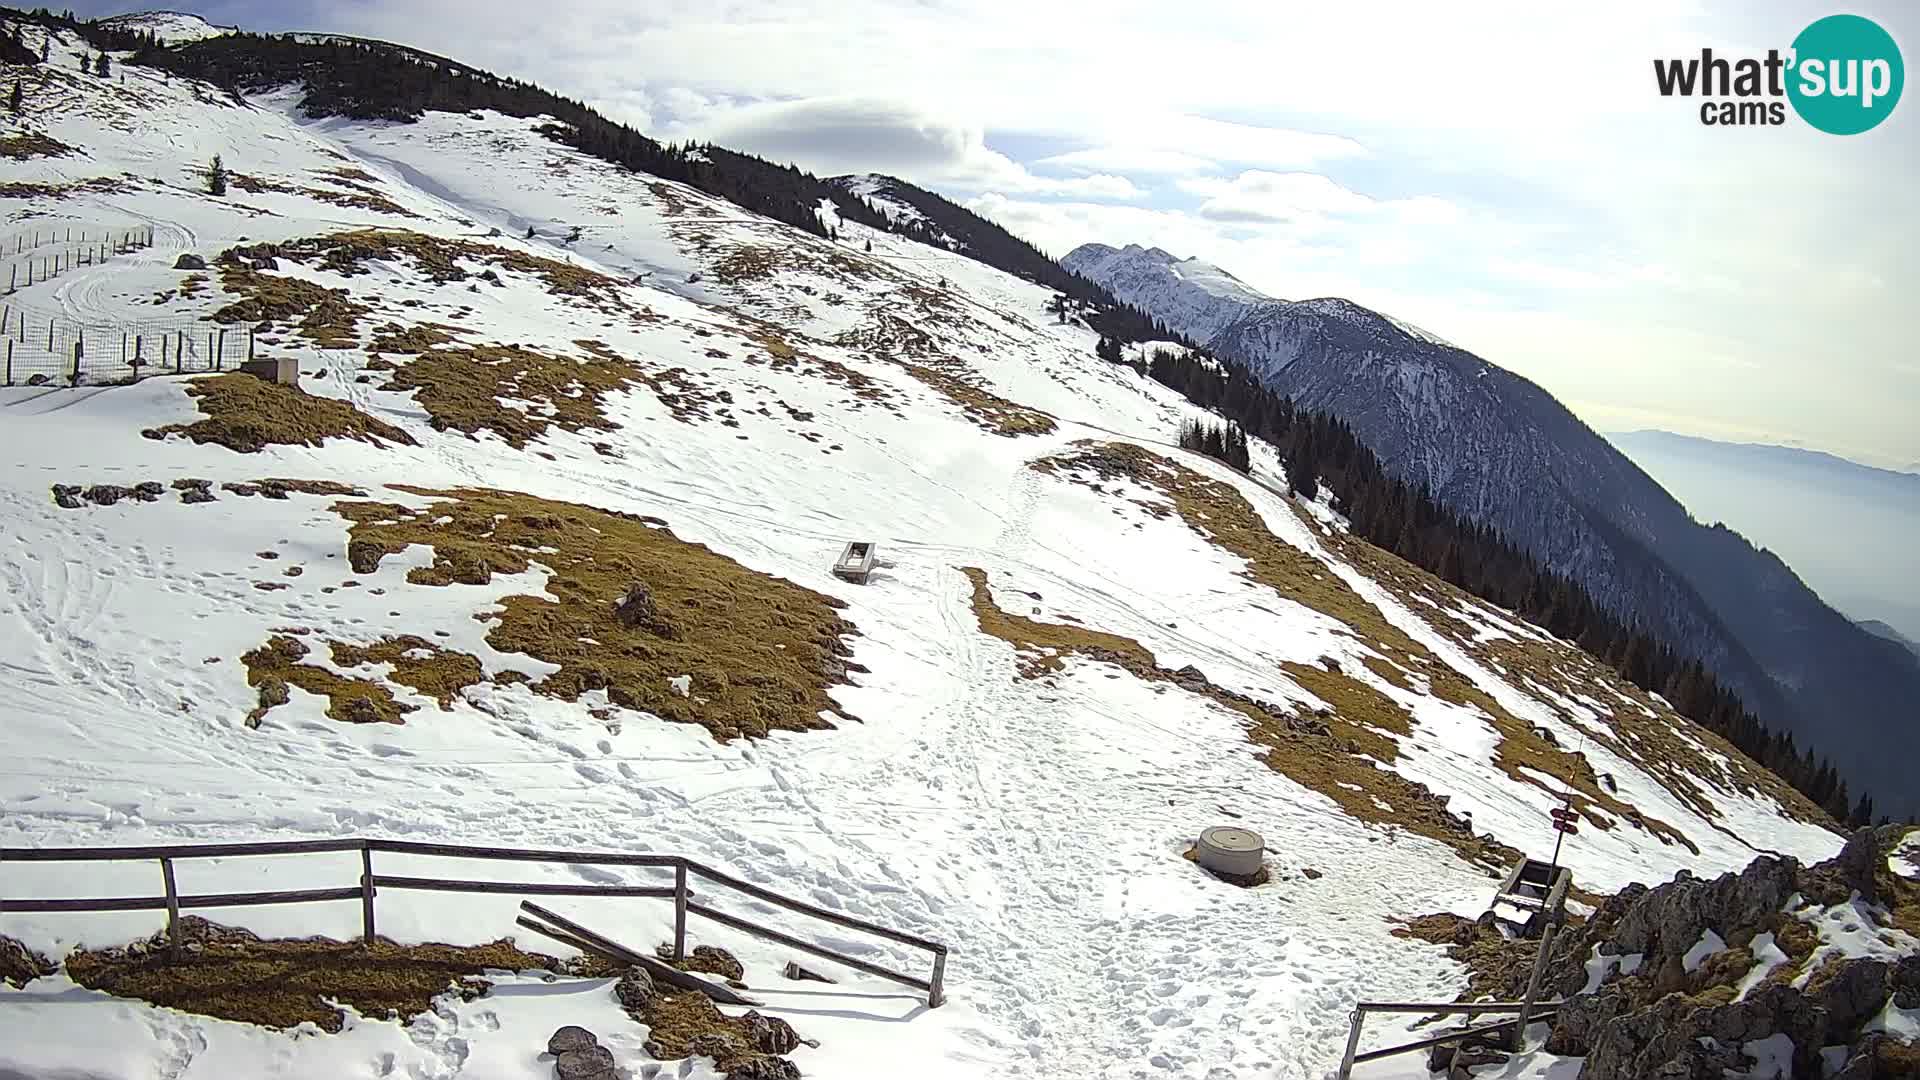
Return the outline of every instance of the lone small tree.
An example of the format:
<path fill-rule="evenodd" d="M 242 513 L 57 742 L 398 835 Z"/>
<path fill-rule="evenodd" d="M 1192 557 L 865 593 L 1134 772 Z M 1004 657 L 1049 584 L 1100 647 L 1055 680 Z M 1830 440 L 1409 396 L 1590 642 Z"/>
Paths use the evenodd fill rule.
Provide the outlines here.
<path fill-rule="evenodd" d="M 582 228 L 577 225 L 571 227 L 567 240 L 570 244 L 579 241 L 582 236 Z"/>
<path fill-rule="evenodd" d="M 99 53 L 95 67 L 95 73 L 102 78 L 111 78 L 111 61 L 108 54 L 103 50 Z"/>
<path fill-rule="evenodd" d="M 9 99 L 9 107 L 11 112 L 17 115 L 21 113 L 23 108 L 23 86 L 17 79 L 12 88 Z"/>
<path fill-rule="evenodd" d="M 92 58 L 88 55 L 82 54 L 80 61 L 82 73 L 92 74 Z"/>
<path fill-rule="evenodd" d="M 212 159 L 206 175 L 207 190 L 212 196 L 223 196 L 227 193 L 228 177 L 221 156 L 216 154 Z"/>
<path fill-rule="evenodd" d="M 872 244 L 870 239 L 866 239 L 864 246 L 864 251 L 868 253 L 872 253 Z"/>
<path fill-rule="evenodd" d="M 43 43 L 40 52 L 41 61 L 44 63 L 50 59 L 50 38 L 43 38 Z"/>
<path fill-rule="evenodd" d="M 536 236 L 535 226 L 529 225 L 525 234 L 525 239 L 532 239 Z"/>

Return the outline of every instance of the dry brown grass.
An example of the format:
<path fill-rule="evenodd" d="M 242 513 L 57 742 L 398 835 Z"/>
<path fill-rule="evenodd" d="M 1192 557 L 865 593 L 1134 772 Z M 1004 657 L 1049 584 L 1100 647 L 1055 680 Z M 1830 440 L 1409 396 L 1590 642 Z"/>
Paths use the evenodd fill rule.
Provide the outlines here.
<path fill-rule="evenodd" d="M 355 189 L 344 192 L 283 183 L 237 172 L 229 172 L 229 182 L 235 187 L 252 194 L 269 193 L 292 195 L 340 206 L 359 209 L 401 217 L 417 219 L 421 216 L 407 210 L 373 189 L 366 188 L 348 181 L 345 174 L 356 170 L 340 170 L 335 175 L 322 178 Z"/>
<path fill-rule="evenodd" d="M 249 684 L 258 690 L 258 705 L 247 717 L 250 726 L 255 726 L 275 707 L 287 703 L 289 685 L 328 698 L 327 715 L 334 720 L 350 723 L 402 723 L 404 714 L 415 708 L 397 701 L 387 687 L 377 682 L 342 676 L 330 670 L 313 665 L 298 663 L 308 655 L 308 648 L 294 636 L 275 635 L 266 644 L 243 655 Z"/>
<path fill-rule="evenodd" d="M 582 359 L 552 355 L 516 345 L 431 348 L 392 370 L 382 389 L 414 393 L 415 402 L 428 412 L 434 429 L 459 431 L 470 436 L 489 430 L 517 449 L 557 426 L 568 432 L 618 429 L 601 411 L 606 395 L 631 388 L 640 373 L 634 364 L 597 357 Z M 525 409 L 506 406 L 503 398 L 528 405 Z"/>
<path fill-rule="evenodd" d="M 0 137 L 0 158 L 23 160 L 39 157 L 54 157 L 72 155 L 76 149 L 42 132 L 22 132 Z"/>
<path fill-rule="evenodd" d="M 1072 450 L 1035 462 L 1036 471 L 1068 477 L 1089 472 L 1105 480 L 1124 478 L 1162 493 L 1182 520 L 1201 536 L 1247 561 L 1245 575 L 1285 597 L 1334 618 L 1377 654 L 1366 665 L 1391 683 L 1405 688 L 1407 671 L 1424 677 L 1432 694 L 1450 703 L 1477 708 L 1501 736 L 1494 763 L 1511 777 L 1562 798 L 1571 788 L 1573 808 L 1595 828 L 1612 828 L 1617 817 L 1634 820 L 1664 842 L 1678 843 L 1698 853 L 1691 841 L 1669 824 L 1641 813 L 1602 788 L 1587 759 L 1550 744 L 1534 730 L 1388 620 L 1376 605 L 1357 594 L 1323 562 L 1273 535 L 1250 502 L 1229 484 L 1208 478 L 1172 460 L 1132 444 L 1083 442 Z M 1361 723 L 1377 731 L 1407 733 L 1407 718 L 1384 695 L 1349 678 L 1331 680 L 1308 666 L 1288 671 L 1321 684 L 1328 694 L 1341 694 L 1347 707 L 1336 710 L 1337 719 Z M 1371 564 L 1393 557 L 1372 548 Z M 1362 799 L 1350 797 L 1341 801 L 1352 813 Z M 1365 745 L 1360 733 L 1347 732 L 1348 737 Z M 1375 738 L 1372 749 L 1389 749 Z"/>
<path fill-rule="evenodd" d="M 169 960 L 164 932 L 137 946 L 75 951 L 64 964 L 74 981 L 87 988 L 204 1016 L 286 1030 L 308 1022 L 327 1032 L 341 1031 L 344 1017 L 333 1001 L 376 1019 L 392 1017 L 404 1023 L 429 1010 L 435 998 L 451 992 L 470 999 L 485 992 L 489 984 L 478 977 L 490 970 L 555 970 L 554 958 L 522 951 L 506 940 L 469 948 L 437 944 L 402 946 L 380 939 L 370 946 L 318 938 L 263 940 L 243 930 L 221 927 L 191 915 L 181 921 L 192 948 L 178 961 Z"/>
<path fill-rule="evenodd" d="M 0 199 L 24 199 L 46 197 L 61 197 L 83 191 L 92 193 L 111 194 L 125 191 L 128 187 L 122 179 L 110 177 L 95 177 L 84 181 L 62 184 L 49 184 L 26 182 L 0 182 Z"/>
<path fill-rule="evenodd" d="M 972 607 L 983 632 L 1010 643 L 1019 654 L 1019 674 L 1030 679 L 1058 672 L 1069 655 L 1113 664 L 1144 680 L 1177 684 L 1247 717 L 1249 740 L 1267 748 L 1266 764 L 1291 779 L 1332 799 L 1356 819 L 1416 833 L 1449 845 L 1466 860 L 1490 867 L 1507 865 L 1519 855 L 1512 848 L 1480 841 L 1427 787 L 1376 765 L 1358 742 L 1340 733 L 1364 733 L 1351 718 L 1330 717 L 1324 726 L 1287 715 L 1275 707 L 1219 687 L 1208 680 L 1161 667 L 1146 648 L 1132 639 L 1081 626 L 1039 622 L 1003 611 L 993 599 L 985 570 L 962 566 L 972 585 Z"/>
<path fill-rule="evenodd" d="M 1690 722 L 1589 655 L 1571 647 L 1530 638 L 1479 640 L 1465 625 L 1412 597 L 1426 595 L 1444 606 L 1486 609 L 1489 605 L 1432 574 L 1349 535 L 1322 537 L 1342 558 L 1403 599 L 1406 607 L 1477 659 L 1506 672 L 1509 682 L 1530 679 L 1570 699 L 1582 694 L 1607 702 L 1611 691 L 1656 714 L 1651 717 L 1633 706 L 1614 707 L 1607 729 L 1592 732 L 1593 739 L 1615 754 L 1637 764 L 1700 814 L 1711 819 L 1721 816 L 1700 784 L 1708 781 L 1734 792 L 1771 797 L 1796 819 L 1835 829 L 1827 813 L 1717 735 Z M 1498 617 L 1511 622 L 1523 621 L 1506 611 Z"/>
<path fill-rule="evenodd" d="M 344 438 L 383 446 L 388 443 L 414 445 L 407 432 L 362 413 L 343 401 L 311 395 L 245 374 L 232 373 L 192 379 L 185 388 L 206 418 L 192 423 L 171 425 L 142 432 L 147 438 L 162 439 L 178 433 L 200 444 L 215 443 L 243 453 L 259 452 L 269 445 L 321 446 L 329 438 Z"/>
<path fill-rule="evenodd" d="M 863 323 L 836 336 L 835 344 L 861 350 L 872 359 L 894 364 L 960 408 L 966 416 L 984 429 L 1005 436 L 1049 434 L 1058 428 L 1055 420 L 1046 413 L 1005 399 L 982 386 L 976 374 L 965 364 L 945 353 L 937 339 L 913 322 L 883 310 L 871 310 Z"/>
<path fill-rule="evenodd" d="M 409 571 L 409 580 L 420 585 L 485 584 L 497 573 L 523 573 L 535 560 L 553 571 L 544 595 L 508 596 L 486 640 L 501 653 L 523 653 L 560 668 L 530 688 L 567 701 L 600 688 L 620 707 L 647 711 L 674 722 L 700 724 L 722 740 L 783 730 L 815 730 L 832 726 L 825 716 L 846 716 L 827 694 L 857 668 L 845 660 L 854 628 L 837 614 L 842 602 L 774 577 L 754 572 L 700 545 L 680 540 L 659 523 L 584 506 L 493 490 L 404 490 L 439 499 L 424 511 L 380 503 L 342 502 L 334 510 L 350 520 L 355 572 L 365 572 L 370 560 L 421 543 L 434 549 L 434 564 Z M 653 627 L 623 626 L 613 606 L 637 582 L 650 587 L 659 618 Z M 677 696 L 667 680 L 691 675 L 691 695 Z"/>
<path fill-rule="evenodd" d="M 461 328 L 439 323 L 422 323 L 406 326 L 390 322 L 377 328 L 366 350 L 370 355 L 378 356 L 385 354 L 414 355 L 455 343 L 459 335 L 469 333 Z"/>
<path fill-rule="evenodd" d="M 412 635 L 384 638 L 370 645 L 358 646 L 336 641 L 329 641 L 329 649 L 335 662 L 343 667 L 356 667 L 362 664 L 391 664 L 390 679 L 438 701 L 443 709 L 448 708 L 462 689 L 487 681 L 479 659 L 470 654 L 443 649 L 428 640 Z"/>
<path fill-rule="evenodd" d="M 1391 932 L 1394 937 L 1419 940 L 1447 947 L 1447 956 L 1467 968 L 1468 986 L 1455 1000 L 1511 1000 L 1511 988 L 1526 979 L 1536 958 L 1539 943 L 1523 939 L 1508 939 L 1498 933 L 1476 933 L 1474 921 L 1451 913 L 1445 913 L 1404 920 Z"/>
<path fill-rule="evenodd" d="M 212 320 L 225 324 L 258 324 L 299 320 L 298 332 L 316 345 L 329 348 L 354 348 L 359 344 L 359 320 L 370 313 L 371 308 L 352 299 L 347 289 L 330 289 L 302 279 L 267 273 L 239 263 L 225 262 L 220 269 L 223 289 L 242 297 L 213 313 Z"/>
<path fill-rule="evenodd" d="M 589 299 L 626 310 L 623 282 L 577 265 L 496 246 L 402 230 L 365 229 L 302 240 L 275 246 L 275 254 L 298 262 L 316 262 L 347 277 L 365 273 L 368 261 L 391 262 L 410 260 L 433 281 L 443 284 L 467 281 L 474 273 L 469 264 L 528 274 L 542 279 L 552 293 Z"/>

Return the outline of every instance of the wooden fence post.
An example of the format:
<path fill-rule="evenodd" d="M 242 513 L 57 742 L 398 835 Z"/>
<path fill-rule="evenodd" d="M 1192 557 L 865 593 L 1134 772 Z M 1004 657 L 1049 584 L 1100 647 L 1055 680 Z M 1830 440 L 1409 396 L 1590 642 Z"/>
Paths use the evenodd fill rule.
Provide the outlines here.
<path fill-rule="evenodd" d="M 675 921 L 673 955 L 676 961 L 684 960 L 686 956 L 686 929 L 688 894 L 688 878 L 687 867 L 684 860 L 677 863 L 675 869 Z"/>
<path fill-rule="evenodd" d="M 370 947 L 374 944 L 376 935 L 374 903 L 375 893 L 373 882 L 373 866 L 371 856 L 372 848 L 364 843 L 361 849 L 363 865 L 362 888 L 361 896 L 363 911 L 363 945 Z"/>
<path fill-rule="evenodd" d="M 73 365 L 71 377 L 71 384 L 76 386 L 80 383 L 83 353 L 83 344 L 81 340 L 76 340 L 73 350 Z"/>
<path fill-rule="evenodd" d="M 183 939 L 174 869 L 171 858 L 163 857 L 160 860 L 163 874 L 167 907 L 171 959 L 176 962 L 182 959 Z"/>
<path fill-rule="evenodd" d="M 127 332 L 123 331 L 122 352 L 122 367 L 128 364 L 128 347 L 129 341 Z"/>
<path fill-rule="evenodd" d="M 10 335 L 6 341 L 5 378 L 5 386 L 13 386 L 12 370 L 13 350 L 14 343 Z"/>
<path fill-rule="evenodd" d="M 224 341 L 226 330 L 223 326 L 218 331 L 218 346 L 213 355 L 213 369 L 217 371 L 221 370 L 224 354 Z"/>
<path fill-rule="evenodd" d="M 48 344 L 47 351 L 50 353 L 54 352 L 54 320 L 50 317 L 49 322 Z"/>
<path fill-rule="evenodd" d="M 931 974 L 928 1003 L 930 1008 L 938 1008 L 944 1003 L 944 978 L 947 954 L 944 950 L 935 955 L 933 970 Z"/>

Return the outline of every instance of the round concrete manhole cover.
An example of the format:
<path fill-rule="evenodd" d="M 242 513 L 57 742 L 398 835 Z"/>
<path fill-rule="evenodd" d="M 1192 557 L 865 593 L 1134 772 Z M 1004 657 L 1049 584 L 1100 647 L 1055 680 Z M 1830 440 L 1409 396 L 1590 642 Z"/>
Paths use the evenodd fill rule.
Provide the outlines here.
<path fill-rule="evenodd" d="M 1200 838 L 1203 847 L 1209 847 L 1224 853 L 1251 853 L 1263 850 L 1263 840 L 1257 833 L 1241 828 L 1226 826 L 1215 826 L 1204 830 Z"/>

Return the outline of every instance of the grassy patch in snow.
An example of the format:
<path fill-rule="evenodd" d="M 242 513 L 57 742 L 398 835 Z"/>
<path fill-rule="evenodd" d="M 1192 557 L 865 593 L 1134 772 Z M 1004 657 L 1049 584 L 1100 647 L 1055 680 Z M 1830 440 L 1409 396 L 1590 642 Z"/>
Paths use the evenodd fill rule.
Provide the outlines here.
<path fill-rule="evenodd" d="M 21 988 L 34 979 L 53 974 L 57 969 L 55 965 L 42 955 L 28 948 L 18 940 L 8 936 L 0 936 L 0 984 Z"/>
<path fill-rule="evenodd" d="M 1417 833 L 1449 845 L 1466 860 L 1491 867 L 1508 865 L 1519 853 L 1503 845 L 1483 842 L 1425 786 L 1376 765 L 1352 736 L 1359 730 L 1343 717 L 1332 717 L 1324 724 L 1291 716 L 1278 708 L 1218 686 L 1194 670 L 1170 671 L 1157 663 L 1148 649 L 1132 639 L 1077 625 L 1040 622 L 1002 610 L 993 598 L 985 570 L 962 566 L 972 585 L 972 607 L 983 632 L 1012 644 L 1019 656 L 1018 671 L 1023 678 L 1039 678 L 1062 670 L 1066 657 L 1074 656 L 1115 665 L 1143 680 L 1173 684 L 1246 716 L 1250 741 L 1267 748 L 1266 764 L 1291 779 L 1330 798 L 1356 819 Z"/>
<path fill-rule="evenodd" d="M 350 183 L 345 185 L 357 189 L 345 192 L 286 184 L 238 172 L 229 172 L 229 180 L 232 186 L 249 193 L 272 193 L 298 196 L 334 205 L 416 219 L 421 216 L 407 210 L 374 190 Z M 330 182 L 343 182 L 337 177 L 329 177 Z"/>
<path fill-rule="evenodd" d="M 1616 755 L 1634 763 L 1698 813 L 1710 819 L 1721 816 L 1701 784 L 1711 784 L 1740 793 L 1770 797 L 1795 819 L 1828 828 L 1835 827 L 1826 812 L 1714 733 L 1690 722 L 1581 650 L 1565 644 L 1522 635 L 1479 640 L 1472 628 L 1415 597 L 1435 598 L 1443 607 L 1485 609 L 1490 605 L 1426 571 L 1350 535 L 1326 534 L 1321 537 L 1342 559 L 1397 596 L 1435 631 L 1449 637 L 1464 651 L 1517 685 L 1526 678 L 1571 700 L 1584 696 L 1607 704 L 1610 715 L 1598 727 L 1586 726 L 1591 738 Z M 1504 610 L 1498 616 L 1507 622 L 1524 622 Z"/>
<path fill-rule="evenodd" d="M 604 690 L 614 705 L 704 727 L 720 740 L 781 730 L 814 730 L 832 727 L 826 716 L 846 716 L 827 693 L 861 668 L 846 661 L 853 626 L 837 615 L 843 602 L 741 565 L 702 546 L 678 539 L 659 521 L 511 492 L 476 489 L 446 491 L 400 488 L 437 500 L 424 510 L 367 502 L 339 502 L 334 510 L 353 522 L 349 555 L 355 573 L 370 573 L 381 557 L 420 543 L 434 549 L 434 563 L 408 572 L 417 585 L 487 584 L 495 574 L 523 574 L 535 563 L 552 570 L 544 594 L 507 596 L 486 640 L 499 652 L 526 654 L 560 669 L 529 686 L 536 692 L 570 701 L 589 691 Z M 649 588 L 656 616 L 639 625 L 624 625 L 614 607 L 637 583 Z M 683 675 L 690 679 L 683 697 L 671 682 Z"/>
<path fill-rule="evenodd" d="M 212 321 L 225 324 L 261 324 L 299 320 L 299 333 L 313 343 L 325 348 L 355 348 L 359 342 L 359 320 L 370 313 L 371 308 L 354 300 L 347 290 L 327 288 L 305 280 L 261 271 L 244 262 L 228 259 L 232 251 L 223 256 L 220 270 L 223 289 L 241 298 L 213 312 Z"/>
<path fill-rule="evenodd" d="M 84 987 L 194 1014 L 285 1030 L 310 1022 L 325 1032 L 340 1032 L 344 1017 L 332 1001 L 375 1019 L 394 1017 L 404 1023 L 431 1009 L 434 999 L 451 992 L 470 999 L 487 990 L 486 971 L 556 970 L 552 957 L 524 952 L 505 939 L 481 946 L 399 945 L 380 939 L 370 946 L 324 939 L 262 939 L 246 931 L 212 924 L 194 915 L 181 919 L 185 936 L 194 947 L 176 962 L 169 957 L 165 930 L 134 946 L 72 952 L 64 962 L 68 975 Z"/>
<path fill-rule="evenodd" d="M 0 199 L 20 199 L 62 197 L 79 192 L 106 194 L 121 193 L 128 187 L 122 179 L 108 177 L 96 177 L 83 181 L 60 184 L 49 184 L 29 182 L 0 182 Z"/>
<path fill-rule="evenodd" d="M 435 430 L 453 430 L 472 436 L 488 430 L 518 449 L 557 426 L 566 431 L 613 430 L 619 426 L 604 416 L 601 406 L 606 395 L 631 388 L 640 372 L 631 362 L 596 355 L 583 360 L 515 345 L 486 345 L 468 347 L 428 347 L 409 362 L 393 366 L 382 389 L 414 393 L 414 400 L 426 411 Z M 412 342 L 424 342 L 439 334 L 416 326 Z"/>
<path fill-rule="evenodd" d="M 248 714 L 248 726 L 257 726 L 267 713 L 290 700 L 289 685 L 328 699 L 327 715 L 334 720 L 350 723 L 401 723 L 404 715 L 415 707 L 397 701 L 386 686 L 370 680 L 347 677 L 315 665 L 299 663 L 309 654 L 307 646 L 294 637 L 280 634 L 242 656 L 249 684 L 257 689 L 258 705 Z"/>
<path fill-rule="evenodd" d="M 0 158 L 23 160 L 39 157 L 54 157 L 71 155 L 76 152 L 74 148 L 42 132 L 27 131 L 0 137 Z"/>
<path fill-rule="evenodd" d="M 308 394 L 246 374 L 232 373 L 192 379 L 185 387 L 206 419 L 187 424 L 175 424 L 142 432 L 147 438 L 160 439 L 179 433 L 199 444 L 215 443 L 243 453 L 259 452 L 269 445 L 321 446 L 328 438 L 352 439 L 383 447 L 386 443 L 413 445 L 415 441 L 404 431 L 359 411 L 343 401 Z"/>
<path fill-rule="evenodd" d="M 1047 413 L 1008 400 L 981 386 L 977 376 L 968 366 L 945 353 L 936 339 L 912 322 L 877 309 L 861 325 L 840 333 L 834 343 L 861 350 L 874 359 L 894 364 L 960 408 L 966 416 L 985 430 L 1007 436 L 1051 434 L 1058 426 Z"/>
<path fill-rule="evenodd" d="M 474 266 L 527 274 L 541 279 L 552 294 L 590 299 L 608 306 L 627 309 L 624 282 L 582 266 L 493 245 L 429 235 L 405 230 L 363 229 L 272 245 L 272 254 L 298 262 L 317 264 L 348 277 L 367 272 L 368 262 L 395 263 L 410 259 L 419 271 L 438 284 L 463 282 L 479 273 Z"/>
<path fill-rule="evenodd" d="M 331 640 L 328 647 L 336 664 L 348 668 L 369 664 L 391 664 L 389 679 L 437 700 L 444 710 L 464 688 L 488 681 L 479 659 L 470 654 L 444 649 L 415 635 L 388 637 L 364 647 Z"/>
<path fill-rule="evenodd" d="M 1538 787 L 1559 799 L 1571 788 L 1573 809 L 1598 829 L 1613 828 L 1617 818 L 1629 818 L 1665 843 L 1677 843 L 1697 853 L 1695 845 L 1671 825 L 1644 814 L 1603 789 L 1588 760 L 1548 742 L 1484 691 L 1392 623 L 1378 607 L 1352 589 L 1324 562 L 1273 535 L 1251 503 L 1233 485 L 1203 476 L 1182 464 L 1133 444 L 1084 441 L 1068 451 L 1033 463 L 1033 469 L 1081 483 L 1088 472 L 1104 480 L 1122 478 L 1156 490 L 1170 501 L 1173 510 L 1194 532 L 1247 561 L 1245 576 L 1339 622 L 1377 654 L 1366 661 L 1370 671 L 1405 689 L 1411 674 L 1425 679 L 1430 694 L 1453 704 L 1474 707 L 1501 736 L 1494 763 L 1515 780 Z M 1386 698 L 1378 691 L 1357 693 L 1348 688 L 1345 696 L 1358 713 L 1339 712 L 1338 717 L 1384 731 L 1406 733 L 1404 713 L 1379 707 Z M 1305 676 L 1328 682 L 1307 667 Z M 1342 801 L 1351 811 L 1360 799 Z M 1393 558 L 1375 549 L 1380 560 Z"/>

